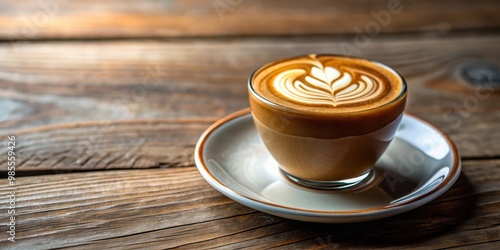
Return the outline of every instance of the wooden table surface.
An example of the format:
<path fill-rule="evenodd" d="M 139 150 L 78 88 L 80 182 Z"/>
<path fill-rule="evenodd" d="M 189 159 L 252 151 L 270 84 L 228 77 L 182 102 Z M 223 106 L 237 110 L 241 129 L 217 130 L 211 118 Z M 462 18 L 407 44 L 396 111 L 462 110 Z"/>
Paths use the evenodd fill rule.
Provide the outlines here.
<path fill-rule="evenodd" d="M 94 249 L 143 249 L 268 248 L 297 249 L 372 248 L 463 248 L 492 249 L 500 247 L 500 50 L 500 1 L 469 1 L 331 1 L 321 0 L 299 1 L 202 0 L 136 1 L 0 0 L 0 7 L 0 171 L 0 249 L 36 249 L 59 248 Z M 208 126 L 225 115 L 247 107 L 246 79 L 253 70 L 263 63 L 279 58 L 306 53 L 343 53 L 370 58 L 391 65 L 406 77 L 409 88 L 408 111 L 436 125 L 454 140 L 462 156 L 463 172 L 451 189 L 434 201 L 408 213 L 378 221 L 350 224 L 315 224 L 284 219 L 259 212 L 234 202 L 213 189 L 201 176 L 194 165 L 193 153 L 196 140 Z M 16 136 L 15 185 L 9 186 L 7 136 Z M 11 192 L 15 192 L 15 242 L 8 241 L 8 227 Z"/>

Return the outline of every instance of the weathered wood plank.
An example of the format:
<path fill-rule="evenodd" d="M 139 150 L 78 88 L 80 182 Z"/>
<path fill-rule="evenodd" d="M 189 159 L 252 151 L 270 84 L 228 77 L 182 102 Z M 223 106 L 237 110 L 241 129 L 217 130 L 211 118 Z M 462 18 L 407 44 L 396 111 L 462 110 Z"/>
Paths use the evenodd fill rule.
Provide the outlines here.
<path fill-rule="evenodd" d="M 293 35 L 316 34 L 347 34 L 360 33 L 366 30 L 370 32 L 409 32 L 416 31 L 444 33 L 459 30 L 500 29 L 500 3 L 494 0 L 468 1 L 442 1 L 438 4 L 431 0 L 409 1 L 388 1 L 383 0 L 373 1 L 353 1 L 343 0 L 337 1 L 311 0 L 306 2 L 298 0 L 294 1 L 283 0 L 275 1 L 216 0 L 212 1 L 192 0 L 154 1 L 125 1 L 113 0 L 103 1 L 31 0 L 11 1 L 1 0 L 0 5 L 0 39 L 16 40 L 86 38 L 155 37 L 232 35 Z M 371 14 L 384 12 L 389 15 Z"/>
<path fill-rule="evenodd" d="M 341 44 L 352 43 L 352 39 L 337 39 L 322 38 L 293 40 L 285 39 L 247 39 L 231 41 L 193 40 L 178 42 L 151 41 L 147 42 L 103 42 L 47 43 L 19 45 L 15 51 L 8 45 L 0 46 L 0 100 L 5 108 L 0 115 L 0 133 L 13 131 L 20 128 L 42 125 L 93 120 L 116 120 L 166 118 L 219 117 L 247 106 L 246 80 L 249 74 L 260 65 L 273 59 L 307 53 L 342 53 Z M 456 77 L 458 65 L 465 62 L 480 61 L 499 64 L 499 35 L 473 38 L 461 37 L 441 39 L 426 38 L 374 39 L 357 55 L 381 61 L 396 68 L 406 77 L 410 87 L 409 111 L 422 113 L 427 110 L 428 115 L 441 115 L 449 111 L 457 112 L 464 108 L 463 102 L 466 97 L 476 94 L 474 89 L 460 83 Z M 482 100 L 478 108 L 471 115 L 483 113 L 495 108 L 497 93 L 489 93 L 487 100 Z M 450 120 L 454 121 L 455 116 L 450 116 Z"/>
<path fill-rule="evenodd" d="M 140 168 L 164 166 L 189 166 L 193 164 L 192 151 L 198 137 L 209 124 L 225 115 L 248 106 L 246 80 L 251 71 L 263 63 L 280 57 L 313 52 L 328 53 L 341 53 L 340 44 L 352 42 L 347 38 L 343 39 L 318 38 L 293 40 L 271 39 L 206 40 L 126 42 L 101 42 L 47 43 L 19 45 L 15 51 L 8 45 L 0 46 L 0 131 L 0 140 L 4 141 L 9 134 L 18 135 L 19 170 L 72 170 L 114 168 Z M 359 55 L 381 61 L 393 66 L 405 76 L 409 85 L 408 111 L 435 124 L 449 134 L 457 144 L 464 158 L 494 158 L 500 156 L 500 134 L 494 133 L 500 126 L 500 91 L 479 90 L 462 83 L 460 65 L 474 62 L 500 64 L 499 36 L 479 37 L 425 38 L 418 39 L 374 39 Z M 5 155 L 7 148 L 0 148 L 0 155 Z M 5 157 L 0 157 L 0 163 L 5 163 Z"/>
<path fill-rule="evenodd" d="M 500 241 L 499 225 L 500 221 L 500 186 L 499 159 L 478 161 L 465 161 L 463 173 L 455 185 L 440 198 L 414 211 L 391 218 L 371 222 L 337 225 L 306 223 L 283 219 L 252 210 L 227 199 L 208 185 L 194 168 L 180 168 L 137 170 L 118 170 L 59 174 L 18 178 L 16 195 L 16 243 L 7 242 L 5 237 L 0 238 L 0 248 L 11 249 L 74 247 L 78 249 L 98 248 L 151 249 L 178 247 L 182 249 L 203 249 L 213 247 L 233 249 L 239 247 L 258 249 L 275 246 L 285 249 L 296 248 L 329 248 L 333 247 L 352 248 L 386 247 L 390 248 L 413 247 L 422 249 L 448 247 L 455 247 Z M 0 207 L 6 208 L 8 200 L 0 198 Z M 0 189 L 0 194 L 3 198 L 8 191 L 3 185 Z M 0 213 L 0 221 L 7 221 L 7 213 Z"/>
<path fill-rule="evenodd" d="M 16 133 L 16 171 L 38 171 L 51 170 L 62 171 L 104 169 L 137 168 L 160 168 L 193 166 L 193 153 L 196 142 L 201 133 L 216 120 L 210 119 L 187 119 L 141 120 L 114 122 L 94 122 L 67 124 L 30 129 Z M 0 164 L 6 164 L 6 157 L 1 157 Z M 1 152 L 6 156 L 6 146 Z"/>

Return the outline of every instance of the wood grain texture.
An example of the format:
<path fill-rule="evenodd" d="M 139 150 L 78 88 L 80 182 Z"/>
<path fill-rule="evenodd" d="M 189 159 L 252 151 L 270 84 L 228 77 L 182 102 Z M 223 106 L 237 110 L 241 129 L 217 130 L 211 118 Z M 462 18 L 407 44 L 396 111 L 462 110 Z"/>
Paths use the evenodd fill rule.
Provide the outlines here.
<path fill-rule="evenodd" d="M 500 2 L 492 0 L 466 1 L 401 0 L 401 13 L 391 13 L 387 22 L 373 16 L 388 10 L 388 1 L 312 0 L 308 1 L 182 0 L 110 0 L 104 1 L 32 0 L 0 1 L 0 142 L 4 146 L 7 135 L 16 135 L 16 243 L 9 243 L 4 225 L 9 221 L 7 194 L 12 191 L 6 184 L 6 146 L 0 147 L 0 203 L 0 229 L 5 231 L 0 239 L 0 249 L 51 249 L 56 248 L 97 249 L 236 249 L 337 249 L 381 248 L 398 249 L 499 249 L 500 243 L 500 89 L 472 87 L 464 77 L 465 70 L 473 68 L 473 80 L 500 86 Z M 462 156 L 463 172 L 454 186 L 438 199 L 414 211 L 390 218 L 364 223 L 329 225 L 299 222 L 264 214 L 233 202 L 208 185 L 193 166 L 194 144 L 205 128 L 223 116 L 248 106 L 246 80 L 250 73 L 263 63 L 279 58 L 306 53 L 339 53 L 371 58 L 392 66 L 406 77 L 409 88 L 408 111 L 438 126 L 456 142 Z M 362 33 L 371 26 L 371 34 Z"/>
<path fill-rule="evenodd" d="M 222 248 L 231 249 L 243 247 L 254 249 L 277 247 L 283 249 L 314 248 L 318 249 L 387 247 L 396 249 L 411 247 L 422 249 L 465 246 L 484 243 L 494 244 L 500 240 L 500 173 L 491 170 L 500 168 L 500 160 L 464 161 L 463 173 L 453 187 L 438 199 L 413 211 L 391 218 L 370 222 L 350 224 L 320 224 L 300 222 L 279 218 L 249 209 L 228 199 L 207 184 L 194 167 L 138 170 L 116 170 L 80 173 L 70 173 L 18 178 L 17 183 L 17 214 L 16 234 L 18 241 L 11 245 L 4 237 L 0 238 L 0 248 L 12 249 L 73 247 L 77 249 L 99 248 L 110 249 L 161 249 L 170 248 L 191 249 Z M 3 185 L 0 189 L 0 195 L 5 196 L 8 191 Z M 6 199 L 0 199 L 0 207 L 7 206 Z M 0 213 L 0 221 L 6 221 L 6 213 Z"/>
<path fill-rule="evenodd" d="M 160 168 L 193 166 L 193 152 L 197 139 L 201 134 L 215 119 L 192 119 L 139 120 L 116 122 L 91 122 L 58 125 L 27 130 L 16 134 L 17 171 L 44 171 L 48 170 L 65 171 L 95 170 L 104 169 L 137 168 Z M 6 164 L 6 159 L 1 159 L 0 164 Z M 1 151 L 7 156 L 6 148 Z"/>
<path fill-rule="evenodd" d="M 357 27 L 362 30 L 370 23 L 381 23 L 380 30 L 372 28 L 375 32 L 423 32 L 444 33 L 460 30 L 500 29 L 500 5 L 498 1 L 491 0 L 469 1 L 455 1 L 449 0 L 437 2 L 428 0 L 411 1 L 407 0 L 395 1 L 397 11 L 390 14 L 386 21 L 379 21 L 370 13 L 390 10 L 387 0 L 367 1 L 350 1 L 346 0 L 332 1 L 323 0 L 293 1 L 282 0 L 274 1 L 219 0 L 209 1 L 198 0 L 142 1 L 130 1 L 110 0 L 106 1 L 30 0 L 11 1 L 3 0 L 0 3 L 0 39 L 9 40 L 60 39 L 154 37 L 198 36 L 269 35 L 347 34 L 357 33 Z"/>
<path fill-rule="evenodd" d="M 261 64 L 277 58 L 306 53 L 340 53 L 340 44 L 352 42 L 348 39 L 317 38 L 292 40 L 271 38 L 264 39 L 212 40 L 99 42 L 43 43 L 19 45 L 15 51 L 8 45 L 0 46 L 0 102 L 4 108 L 0 112 L 0 137 L 3 142 L 9 134 L 18 135 L 19 171 L 68 170 L 83 170 L 113 168 L 146 168 L 164 166 L 193 166 L 192 152 L 197 139 L 208 125 L 223 116 L 248 106 L 246 84 L 247 76 Z M 460 75 L 462 65 L 469 63 L 490 63 L 500 66 L 500 36 L 479 37 L 423 38 L 418 40 L 405 38 L 393 39 L 375 38 L 359 55 L 384 62 L 394 67 L 406 77 L 409 87 L 408 111 L 436 125 L 452 137 L 464 158 L 494 158 L 500 156 L 500 133 L 494 133 L 500 126 L 500 91 L 474 88 L 464 83 Z M 7 148 L 0 148 L 0 155 L 5 155 Z M 7 158 L 1 157 L 0 164 L 4 164 Z"/>

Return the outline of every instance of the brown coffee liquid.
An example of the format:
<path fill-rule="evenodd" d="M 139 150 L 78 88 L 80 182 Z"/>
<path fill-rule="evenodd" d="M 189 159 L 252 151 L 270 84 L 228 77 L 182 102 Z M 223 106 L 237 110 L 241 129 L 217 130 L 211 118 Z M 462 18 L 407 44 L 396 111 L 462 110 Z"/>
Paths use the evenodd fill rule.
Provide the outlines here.
<path fill-rule="evenodd" d="M 318 138 L 336 138 L 370 133 L 381 128 L 395 120 L 404 109 L 406 98 L 406 86 L 403 80 L 396 72 L 381 64 L 363 59 L 346 57 L 334 55 L 307 55 L 298 57 L 280 60 L 263 66 L 251 76 L 249 86 L 250 103 L 253 115 L 264 125 L 285 134 Z"/>

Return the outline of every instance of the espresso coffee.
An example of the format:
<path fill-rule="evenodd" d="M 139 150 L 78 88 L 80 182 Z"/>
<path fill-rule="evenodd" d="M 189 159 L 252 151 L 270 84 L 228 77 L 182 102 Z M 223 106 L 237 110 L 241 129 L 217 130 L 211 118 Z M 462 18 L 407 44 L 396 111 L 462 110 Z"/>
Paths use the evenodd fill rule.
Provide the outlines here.
<path fill-rule="evenodd" d="M 255 124 L 267 148 L 285 173 L 294 180 L 329 182 L 356 180 L 367 174 L 392 140 L 402 117 L 406 99 L 406 86 L 402 77 L 393 70 L 382 64 L 363 59 L 333 55 L 307 55 L 275 61 L 263 66 L 250 77 L 249 84 L 250 105 Z"/>
<path fill-rule="evenodd" d="M 255 94 L 250 94 L 250 103 L 252 112 L 261 122 L 269 127 L 290 135 L 307 136 L 318 138 L 335 138 L 369 133 L 386 125 L 397 118 L 404 109 L 406 97 L 405 85 L 401 77 L 386 66 L 363 59 L 329 55 L 309 55 L 300 57 L 281 60 L 265 65 L 252 75 L 249 86 Z M 316 125 L 316 129 L 311 131 L 311 125 Z M 284 111 L 277 114 L 275 109 Z"/>
<path fill-rule="evenodd" d="M 403 86 L 401 78 L 383 66 L 364 60 L 344 57 L 310 55 L 308 56 L 282 60 L 265 66 L 253 75 L 252 86 L 257 93 L 269 101 L 294 109 L 319 113 L 326 115 L 361 111 L 375 108 L 393 101 L 402 91 Z"/>

